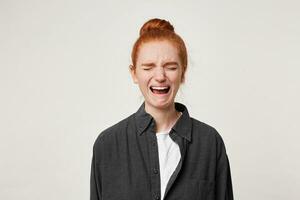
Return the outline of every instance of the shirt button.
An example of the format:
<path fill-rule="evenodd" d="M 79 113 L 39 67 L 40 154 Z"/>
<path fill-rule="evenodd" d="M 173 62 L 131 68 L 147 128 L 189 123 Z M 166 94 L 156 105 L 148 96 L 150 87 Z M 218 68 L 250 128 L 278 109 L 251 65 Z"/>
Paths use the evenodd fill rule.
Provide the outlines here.
<path fill-rule="evenodd" d="M 156 168 L 154 168 L 153 171 L 156 175 L 158 173 L 158 169 Z"/>
<path fill-rule="evenodd" d="M 152 146 L 155 146 L 156 145 L 156 141 L 153 141 L 152 144 Z"/>
<path fill-rule="evenodd" d="M 160 200 L 160 196 L 158 194 L 154 196 L 156 197 L 153 199 L 157 200 Z"/>

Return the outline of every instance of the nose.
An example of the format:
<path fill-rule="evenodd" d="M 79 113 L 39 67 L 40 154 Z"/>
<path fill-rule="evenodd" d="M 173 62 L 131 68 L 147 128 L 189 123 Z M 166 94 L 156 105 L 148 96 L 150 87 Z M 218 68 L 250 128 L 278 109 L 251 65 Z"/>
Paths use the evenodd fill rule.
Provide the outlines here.
<path fill-rule="evenodd" d="M 155 72 L 155 80 L 156 80 L 160 82 L 165 81 L 166 77 L 165 75 L 165 71 L 163 67 L 158 67 Z"/>

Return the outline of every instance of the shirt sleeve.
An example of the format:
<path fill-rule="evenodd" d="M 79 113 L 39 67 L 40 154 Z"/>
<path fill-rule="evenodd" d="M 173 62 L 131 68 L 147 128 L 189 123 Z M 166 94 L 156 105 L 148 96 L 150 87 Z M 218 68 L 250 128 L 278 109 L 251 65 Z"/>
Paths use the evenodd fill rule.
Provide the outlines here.
<path fill-rule="evenodd" d="M 229 161 L 226 151 L 224 143 L 220 135 L 218 135 L 217 145 L 217 149 L 216 178 L 216 183 L 215 187 L 216 196 L 215 194 L 216 200 L 232 200 L 234 199 L 233 194 L 232 182 L 231 177 L 231 173 Z"/>
<path fill-rule="evenodd" d="M 96 166 L 96 156 L 94 150 L 93 153 L 91 166 L 90 181 L 90 200 L 102 200 L 100 192 L 101 190 L 101 186 L 99 182 L 100 178 L 100 172 L 98 168 Z"/>

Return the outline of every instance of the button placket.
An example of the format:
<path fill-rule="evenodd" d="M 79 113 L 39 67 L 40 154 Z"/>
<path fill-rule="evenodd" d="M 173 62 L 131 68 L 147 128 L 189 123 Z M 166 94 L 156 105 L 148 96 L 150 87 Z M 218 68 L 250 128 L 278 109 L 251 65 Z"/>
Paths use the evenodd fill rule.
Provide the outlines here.
<path fill-rule="evenodd" d="M 148 144 L 150 156 L 151 178 L 152 191 L 153 197 L 151 197 L 155 200 L 160 200 L 161 196 L 160 195 L 160 184 L 159 167 L 158 148 L 156 135 L 155 128 L 155 121 L 153 120 L 148 130 L 146 131 L 150 134 L 148 134 L 149 142 Z"/>

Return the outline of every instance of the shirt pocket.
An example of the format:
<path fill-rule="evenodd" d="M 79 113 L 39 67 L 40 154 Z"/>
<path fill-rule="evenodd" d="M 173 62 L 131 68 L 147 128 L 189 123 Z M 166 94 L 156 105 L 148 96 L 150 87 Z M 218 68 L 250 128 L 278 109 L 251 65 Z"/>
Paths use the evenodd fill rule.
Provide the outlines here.
<path fill-rule="evenodd" d="M 198 187 L 199 189 L 199 193 L 198 194 L 199 200 L 213 200 L 214 198 L 214 183 L 213 181 L 205 180 L 199 180 Z"/>
<path fill-rule="evenodd" d="M 208 180 L 196 179 L 190 179 L 184 182 L 183 193 L 182 191 L 180 200 L 209 200 L 213 199 L 214 193 L 214 182 Z"/>

